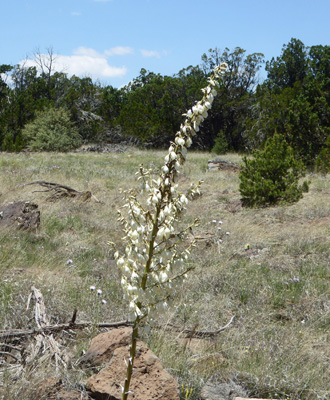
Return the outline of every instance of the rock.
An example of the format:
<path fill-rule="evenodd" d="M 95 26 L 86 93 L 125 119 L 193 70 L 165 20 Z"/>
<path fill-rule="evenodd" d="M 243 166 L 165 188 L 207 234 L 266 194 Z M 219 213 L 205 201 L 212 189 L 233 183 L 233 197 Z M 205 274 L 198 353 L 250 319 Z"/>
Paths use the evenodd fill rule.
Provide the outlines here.
<path fill-rule="evenodd" d="M 78 151 L 87 152 L 110 153 L 123 153 L 127 151 L 128 146 L 125 144 L 117 144 L 114 143 L 110 144 L 98 144 L 83 146 Z"/>
<path fill-rule="evenodd" d="M 201 400 L 233 400 L 237 396 L 247 396 L 247 395 L 243 388 L 239 385 L 232 381 L 228 383 L 219 383 L 215 378 L 210 378 L 202 389 L 201 394 Z"/>
<path fill-rule="evenodd" d="M 79 391 L 75 390 L 71 390 L 67 391 L 65 390 L 61 390 L 57 395 L 56 400 L 87 400 L 88 398 L 87 394 L 84 394 Z"/>
<path fill-rule="evenodd" d="M 249 398 L 243 397 L 245 398 L 241 397 L 234 397 L 233 400 L 274 400 L 276 399 L 272 399 L 256 398 Z"/>
<path fill-rule="evenodd" d="M 40 223 L 40 211 L 37 210 L 38 206 L 39 205 L 28 202 L 21 201 L 17 202 L 11 203 L 5 206 L 0 205 L 0 225 L 11 225 L 24 230 L 35 230 L 39 227 Z"/>
<path fill-rule="evenodd" d="M 234 213 L 241 211 L 242 207 L 242 203 L 241 200 L 235 200 L 230 202 L 225 206 L 225 210 L 229 212 Z"/>
<path fill-rule="evenodd" d="M 87 394 L 82 393 L 76 390 L 68 390 L 64 388 L 61 380 L 57 377 L 49 377 L 40 383 L 36 385 L 33 389 L 34 393 L 34 399 L 37 400 L 87 400 L 88 398 Z"/>
<path fill-rule="evenodd" d="M 209 171 L 222 170 L 226 170 L 239 171 L 240 169 L 240 167 L 236 164 L 232 162 L 228 161 L 226 161 L 216 158 L 216 159 L 208 161 L 208 167 L 207 167 Z"/>
<path fill-rule="evenodd" d="M 92 366 L 100 366 L 110 361 L 113 355 L 116 348 L 129 345 L 131 337 L 132 328 L 128 327 L 118 329 L 114 329 L 110 331 L 100 334 L 93 338 L 89 347 L 86 353 L 80 360 L 79 364 L 89 364 Z"/>
<path fill-rule="evenodd" d="M 96 337 L 86 355 L 89 362 L 104 362 L 107 357 L 108 365 L 98 373 L 89 378 L 87 382 L 87 386 L 91 397 L 97 400 L 121 400 L 122 396 L 122 389 L 126 376 L 126 365 L 124 360 L 129 360 L 129 349 L 130 335 L 127 343 L 127 338 L 128 328 L 109 331 L 106 335 L 102 334 Z M 130 391 L 135 392 L 129 395 L 129 400 L 179 400 L 179 386 L 175 379 L 168 373 L 163 368 L 160 361 L 154 353 L 149 349 L 145 343 L 138 341 L 134 363 L 134 371 L 131 380 Z"/>

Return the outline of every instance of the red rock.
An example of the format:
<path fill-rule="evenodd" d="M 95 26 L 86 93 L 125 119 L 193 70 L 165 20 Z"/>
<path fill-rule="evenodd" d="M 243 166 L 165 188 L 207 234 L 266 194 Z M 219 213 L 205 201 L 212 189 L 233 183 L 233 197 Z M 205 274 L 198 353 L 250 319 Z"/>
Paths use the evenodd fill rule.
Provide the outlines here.
<path fill-rule="evenodd" d="M 100 334 L 93 338 L 90 345 L 88 350 L 84 356 L 80 360 L 81 364 L 88 363 L 94 366 L 100 366 L 110 361 L 116 348 L 123 346 L 129 345 L 131 337 L 132 328 L 128 327 L 118 329 L 114 329 L 110 331 Z"/>
<path fill-rule="evenodd" d="M 126 365 L 124 360 L 128 360 L 129 356 L 129 345 L 120 345 L 113 351 L 115 341 L 122 343 L 127 335 L 127 328 L 108 332 L 108 336 L 103 334 L 100 338 L 95 338 L 92 349 L 96 349 L 101 356 L 102 361 L 106 361 L 104 355 L 109 354 L 108 365 L 102 370 L 88 379 L 87 386 L 90 390 L 90 394 L 94 399 L 101 400 L 107 399 L 112 400 L 121 400 L 122 396 L 122 389 L 126 376 Z M 137 344 L 133 373 L 131 380 L 130 390 L 134 393 L 128 395 L 129 400 L 179 400 L 179 386 L 176 380 L 168 373 L 163 368 L 160 361 L 154 353 L 140 340 Z M 96 342 L 98 347 L 94 347 Z M 103 342 L 103 348 L 100 346 Z M 86 354 L 89 354 L 90 348 Z M 109 347 L 112 351 L 108 351 Z M 109 340 L 106 343 L 105 339 Z"/>

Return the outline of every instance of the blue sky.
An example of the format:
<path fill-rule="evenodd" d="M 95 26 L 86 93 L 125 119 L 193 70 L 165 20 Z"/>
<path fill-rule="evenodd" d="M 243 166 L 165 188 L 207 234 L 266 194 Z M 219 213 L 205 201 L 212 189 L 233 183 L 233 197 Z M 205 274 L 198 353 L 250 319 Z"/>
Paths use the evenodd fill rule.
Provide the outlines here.
<path fill-rule="evenodd" d="M 283 44 L 287 44 L 292 38 L 300 39 L 306 46 L 317 45 L 330 45 L 330 0 L 152 0 L 0 0 L 1 17 L 0 32 L 0 64 L 8 64 L 15 65 L 27 58 L 33 59 L 33 54 L 38 48 L 41 53 L 46 53 L 48 48 L 52 48 L 56 58 L 55 66 L 58 70 L 83 77 L 88 76 L 115 87 L 120 87 L 139 75 L 141 68 L 164 75 L 171 75 L 188 66 L 200 64 L 202 54 L 213 48 L 217 47 L 222 50 L 226 47 L 232 50 L 236 47 L 244 48 L 247 53 L 262 52 L 267 60 L 280 55 Z M 32 65 L 34 61 L 29 61 L 26 65 Z"/>

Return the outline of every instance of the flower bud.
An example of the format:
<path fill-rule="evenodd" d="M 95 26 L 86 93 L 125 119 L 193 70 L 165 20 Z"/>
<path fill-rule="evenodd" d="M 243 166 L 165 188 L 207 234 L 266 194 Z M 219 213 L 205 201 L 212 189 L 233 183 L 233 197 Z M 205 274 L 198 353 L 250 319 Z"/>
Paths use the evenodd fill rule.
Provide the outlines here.
<path fill-rule="evenodd" d="M 173 151 L 172 150 L 169 154 L 169 159 L 171 160 L 175 160 L 177 158 L 177 154 Z"/>
<path fill-rule="evenodd" d="M 186 140 L 186 147 L 189 148 L 192 144 L 192 139 L 189 137 L 187 137 Z"/>

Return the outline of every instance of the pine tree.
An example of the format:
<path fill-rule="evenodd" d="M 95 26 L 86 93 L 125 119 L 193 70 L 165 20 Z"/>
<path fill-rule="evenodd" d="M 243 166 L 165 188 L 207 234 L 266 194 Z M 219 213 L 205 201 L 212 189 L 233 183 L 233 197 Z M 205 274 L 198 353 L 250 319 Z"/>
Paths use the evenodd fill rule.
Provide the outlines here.
<path fill-rule="evenodd" d="M 295 159 L 292 148 L 287 143 L 281 135 L 276 134 L 267 141 L 264 150 L 253 153 L 253 158 L 248 160 L 247 156 L 243 158 L 243 166 L 240 173 L 240 185 L 239 190 L 242 197 L 242 202 L 244 206 L 252 207 L 257 206 L 268 206 L 280 203 L 291 203 L 296 202 L 302 198 L 304 192 L 308 192 L 308 183 L 306 181 L 299 185 L 299 179 L 305 175 L 305 169 L 303 163 Z"/>

